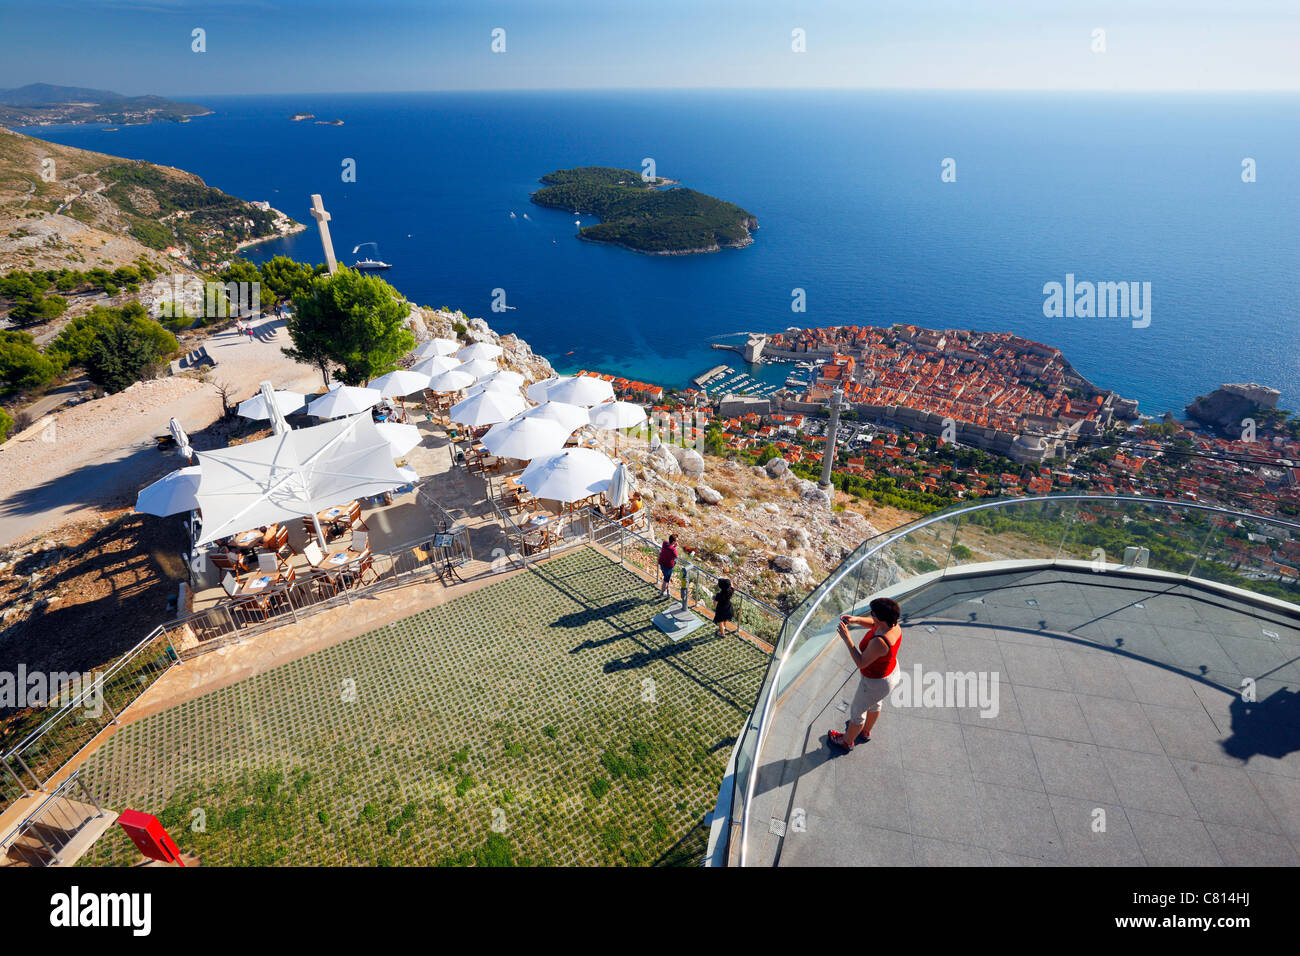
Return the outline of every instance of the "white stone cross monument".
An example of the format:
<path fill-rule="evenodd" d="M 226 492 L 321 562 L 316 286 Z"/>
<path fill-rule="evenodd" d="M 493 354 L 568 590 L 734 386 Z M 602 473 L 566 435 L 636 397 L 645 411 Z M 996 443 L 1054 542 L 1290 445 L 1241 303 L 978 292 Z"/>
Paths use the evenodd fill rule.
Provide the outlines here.
<path fill-rule="evenodd" d="M 311 215 L 317 222 L 324 251 L 328 271 L 331 275 L 337 271 L 337 263 L 332 244 L 328 223 L 331 218 L 330 214 L 324 209 L 321 194 L 312 194 L 311 198 L 312 202 Z"/>

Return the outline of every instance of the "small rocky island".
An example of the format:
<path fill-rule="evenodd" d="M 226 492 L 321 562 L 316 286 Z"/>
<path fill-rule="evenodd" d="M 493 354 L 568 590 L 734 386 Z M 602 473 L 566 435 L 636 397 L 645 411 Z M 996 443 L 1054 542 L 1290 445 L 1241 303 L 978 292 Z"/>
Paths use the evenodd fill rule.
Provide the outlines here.
<path fill-rule="evenodd" d="M 587 241 L 607 243 L 647 254 L 678 255 L 713 252 L 723 248 L 741 248 L 753 242 L 751 232 L 759 226 L 754 215 L 735 205 L 678 185 L 676 181 L 660 178 L 647 181 L 635 170 L 596 166 L 558 170 L 541 178 L 544 187 L 532 194 L 531 201 L 536 205 L 600 218 L 600 223 L 580 227 L 578 237 Z"/>

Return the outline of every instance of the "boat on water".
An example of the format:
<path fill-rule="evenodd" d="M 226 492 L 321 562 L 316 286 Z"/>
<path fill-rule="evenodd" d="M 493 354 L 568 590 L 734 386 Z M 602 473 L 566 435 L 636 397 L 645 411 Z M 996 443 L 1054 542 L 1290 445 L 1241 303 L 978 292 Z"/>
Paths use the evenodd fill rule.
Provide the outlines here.
<path fill-rule="evenodd" d="M 391 264 L 368 256 L 367 258 L 358 260 L 353 264 L 353 268 L 359 271 L 368 272 L 384 271 L 392 268 Z M 369 246 L 374 247 L 375 252 L 377 252 L 377 244 L 373 242 L 361 243 L 353 249 L 353 255 L 359 253 L 360 249 Z"/>

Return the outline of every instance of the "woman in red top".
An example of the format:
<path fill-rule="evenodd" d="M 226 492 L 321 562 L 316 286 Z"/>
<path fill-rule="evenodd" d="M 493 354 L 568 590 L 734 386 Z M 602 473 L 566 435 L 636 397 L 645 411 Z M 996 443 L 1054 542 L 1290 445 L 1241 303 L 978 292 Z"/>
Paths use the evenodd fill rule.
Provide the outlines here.
<path fill-rule="evenodd" d="M 827 734 L 830 746 L 848 753 L 856 743 L 870 741 L 870 732 L 880 715 L 884 699 L 890 695 L 900 678 L 897 655 L 901 639 L 901 607 L 890 598 L 877 598 L 870 603 L 871 617 L 842 616 L 837 633 L 845 643 L 861 675 L 850 708 L 850 720 L 844 733 L 832 730 Z M 850 626 L 861 626 L 869 628 L 859 645 L 855 645 L 850 634 Z"/>

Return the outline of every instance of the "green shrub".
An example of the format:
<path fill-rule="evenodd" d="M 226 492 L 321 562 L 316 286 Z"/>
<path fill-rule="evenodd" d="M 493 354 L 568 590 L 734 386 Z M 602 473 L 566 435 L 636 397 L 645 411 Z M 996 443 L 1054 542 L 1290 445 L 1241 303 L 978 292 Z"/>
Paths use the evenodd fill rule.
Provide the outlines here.
<path fill-rule="evenodd" d="M 0 379 L 9 390 L 38 388 L 49 383 L 59 371 L 58 363 L 45 355 L 37 348 L 31 335 L 26 333 L 6 330 L 0 332 Z"/>

